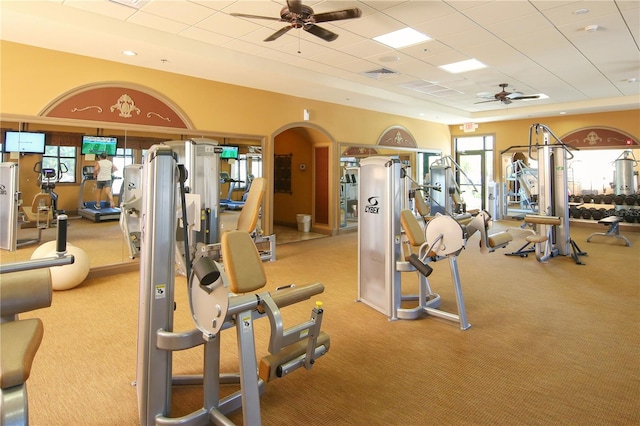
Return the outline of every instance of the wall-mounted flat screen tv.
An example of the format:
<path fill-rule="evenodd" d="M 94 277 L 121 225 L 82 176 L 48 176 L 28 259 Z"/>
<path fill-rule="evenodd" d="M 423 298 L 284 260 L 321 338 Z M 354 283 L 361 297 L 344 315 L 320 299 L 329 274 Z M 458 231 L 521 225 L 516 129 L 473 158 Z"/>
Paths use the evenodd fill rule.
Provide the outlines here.
<path fill-rule="evenodd" d="M 223 152 L 219 155 L 221 159 L 238 159 L 238 153 L 239 147 L 237 146 L 226 145 L 222 145 Z"/>
<path fill-rule="evenodd" d="M 83 155 L 88 154 L 93 154 L 98 155 L 105 152 L 108 156 L 115 156 L 117 147 L 117 138 L 113 137 L 106 137 L 92 136 L 84 135 L 82 141 L 82 149 L 81 151 Z"/>
<path fill-rule="evenodd" d="M 17 152 L 27 154 L 44 154 L 45 150 L 45 133 L 39 132 L 28 132 L 6 131 L 3 149 L 6 153 Z"/>

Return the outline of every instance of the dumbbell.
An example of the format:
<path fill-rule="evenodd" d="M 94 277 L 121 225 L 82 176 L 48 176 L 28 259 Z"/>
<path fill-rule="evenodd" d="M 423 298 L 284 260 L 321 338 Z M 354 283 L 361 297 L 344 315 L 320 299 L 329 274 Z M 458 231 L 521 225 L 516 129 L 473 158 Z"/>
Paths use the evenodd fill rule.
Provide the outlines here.
<path fill-rule="evenodd" d="M 591 217 L 595 220 L 599 220 L 603 218 L 603 214 L 602 210 L 605 210 L 603 209 L 599 209 L 591 208 Z"/>
<path fill-rule="evenodd" d="M 601 195 L 595 195 L 593 198 L 593 202 L 596 204 L 601 204 L 603 196 Z"/>
<path fill-rule="evenodd" d="M 570 207 L 570 214 L 572 218 L 578 219 L 582 217 L 582 215 L 580 209 L 576 207 Z"/>
<path fill-rule="evenodd" d="M 590 219 L 591 217 L 591 210 L 584 207 L 582 207 L 581 209 L 580 207 L 581 217 L 584 219 Z"/>
<path fill-rule="evenodd" d="M 632 195 L 627 195 L 625 198 L 625 204 L 629 206 L 632 206 L 636 204 L 637 200 L 637 195 L 635 194 L 630 194 Z"/>
<path fill-rule="evenodd" d="M 603 196 L 603 203 L 606 204 L 612 204 L 613 198 L 614 197 L 610 194 L 608 194 Z"/>
<path fill-rule="evenodd" d="M 613 200 L 614 204 L 618 205 L 622 205 L 625 204 L 626 195 L 615 195 L 613 198 Z"/>

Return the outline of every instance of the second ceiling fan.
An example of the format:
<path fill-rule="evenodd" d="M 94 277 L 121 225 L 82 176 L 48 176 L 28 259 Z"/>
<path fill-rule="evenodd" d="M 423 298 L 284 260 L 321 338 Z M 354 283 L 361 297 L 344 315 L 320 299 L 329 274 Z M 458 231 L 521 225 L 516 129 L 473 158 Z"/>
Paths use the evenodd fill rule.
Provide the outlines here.
<path fill-rule="evenodd" d="M 300 28 L 328 42 L 335 40 L 339 35 L 316 24 L 318 23 L 356 18 L 360 17 L 362 13 L 359 8 L 354 8 L 336 11 L 315 14 L 312 8 L 302 4 L 301 0 L 287 0 L 287 6 L 281 9 L 279 18 L 237 13 L 231 13 L 230 15 L 238 17 L 261 19 L 284 22 L 289 24 L 265 39 L 264 41 L 273 41 L 280 37 L 293 28 L 299 29 Z"/>

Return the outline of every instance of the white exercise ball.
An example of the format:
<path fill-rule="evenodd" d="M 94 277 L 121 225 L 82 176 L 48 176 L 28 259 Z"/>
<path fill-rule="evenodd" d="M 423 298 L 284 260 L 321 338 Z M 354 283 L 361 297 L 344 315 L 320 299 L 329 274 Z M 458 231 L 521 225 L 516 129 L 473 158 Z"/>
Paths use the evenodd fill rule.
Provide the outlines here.
<path fill-rule="evenodd" d="M 74 264 L 50 267 L 52 290 L 66 290 L 74 288 L 83 282 L 90 270 L 89 258 L 86 252 L 80 248 L 67 243 L 66 253 L 74 256 Z M 35 250 L 30 259 L 38 259 L 52 257 L 56 257 L 56 241 L 51 241 L 43 244 Z"/>

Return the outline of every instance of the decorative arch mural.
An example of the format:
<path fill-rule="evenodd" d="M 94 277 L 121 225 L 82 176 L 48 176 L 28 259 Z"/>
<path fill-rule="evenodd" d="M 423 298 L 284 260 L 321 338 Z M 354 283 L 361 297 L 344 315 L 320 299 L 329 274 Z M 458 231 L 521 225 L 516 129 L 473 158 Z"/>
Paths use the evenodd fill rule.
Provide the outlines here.
<path fill-rule="evenodd" d="M 382 146 L 392 147 L 413 148 L 417 148 L 417 144 L 415 139 L 407 129 L 401 126 L 393 126 L 384 131 L 378 140 L 377 145 Z"/>
<path fill-rule="evenodd" d="M 193 129 L 193 125 L 183 111 L 171 101 L 153 90 L 142 86 L 119 82 L 113 83 L 97 83 L 76 88 L 60 96 L 41 111 L 40 116 L 52 117 L 79 120 L 85 120 L 153 126 L 186 129 Z"/>
<path fill-rule="evenodd" d="M 637 140 L 630 135 L 613 128 L 603 127 L 589 127 L 575 130 L 561 138 L 562 142 L 569 146 L 576 148 L 590 148 L 594 149 L 601 148 L 637 148 L 639 144 Z"/>

